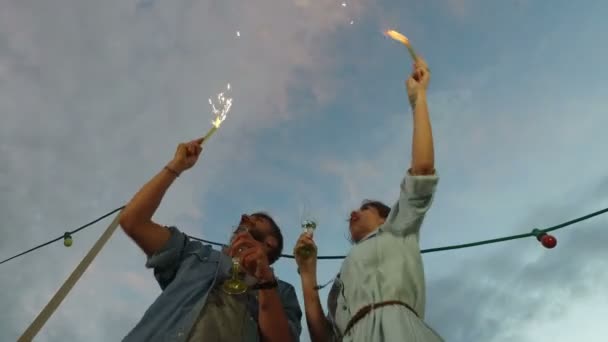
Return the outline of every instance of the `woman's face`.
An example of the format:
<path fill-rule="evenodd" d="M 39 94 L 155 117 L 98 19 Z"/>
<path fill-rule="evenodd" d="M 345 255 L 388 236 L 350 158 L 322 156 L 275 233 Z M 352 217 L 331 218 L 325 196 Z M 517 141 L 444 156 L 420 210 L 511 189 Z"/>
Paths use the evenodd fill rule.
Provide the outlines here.
<path fill-rule="evenodd" d="M 367 235 L 372 232 L 384 223 L 385 219 L 381 217 L 378 211 L 375 207 L 366 204 L 356 211 L 351 212 L 349 223 L 349 228 L 352 240 L 355 242 L 359 241 Z"/>

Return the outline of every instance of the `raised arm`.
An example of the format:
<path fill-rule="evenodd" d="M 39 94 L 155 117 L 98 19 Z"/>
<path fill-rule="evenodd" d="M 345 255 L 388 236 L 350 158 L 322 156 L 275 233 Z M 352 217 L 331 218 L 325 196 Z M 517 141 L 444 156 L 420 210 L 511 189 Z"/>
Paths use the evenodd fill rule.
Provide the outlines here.
<path fill-rule="evenodd" d="M 425 215 L 431 205 L 438 179 L 435 173 L 433 138 L 427 103 L 426 91 L 430 78 L 429 70 L 425 61 L 419 58 L 414 65 L 414 70 L 406 83 L 410 103 L 413 113 L 412 158 L 410 167 L 401 184 L 400 195 L 399 199 L 392 208 L 382 229 L 402 236 L 418 232 L 422 224 Z"/>
<path fill-rule="evenodd" d="M 167 190 L 176 178 L 184 171 L 192 167 L 197 161 L 202 149 L 201 144 L 203 140 L 199 139 L 187 143 L 183 143 L 178 146 L 173 160 L 158 173 L 139 190 L 121 213 L 120 224 L 127 235 L 132 238 L 141 249 L 145 252 L 147 256 L 152 256 L 166 244 L 170 237 L 170 231 L 166 228 L 152 221 L 152 218 Z"/>
<path fill-rule="evenodd" d="M 414 71 L 406 83 L 407 87 L 408 95 L 413 112 L 413 132 L 412 149 L 411 172 L 414 175 L 425 175 L 434 174 L 434 152 L 432 132 L 427 102 L 426 90 L 428 86 L 430 78 L 430 73 L 426 63 L 423 59 L 418 58 L 414 65 Z"/>

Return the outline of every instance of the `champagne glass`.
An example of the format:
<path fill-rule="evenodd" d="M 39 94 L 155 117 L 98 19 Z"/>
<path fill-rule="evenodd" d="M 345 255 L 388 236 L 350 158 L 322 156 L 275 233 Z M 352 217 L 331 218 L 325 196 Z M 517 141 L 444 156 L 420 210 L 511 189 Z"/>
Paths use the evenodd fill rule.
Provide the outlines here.
<path fill-rule="evenodd" d="M 226 293 L 232 295 L 236 295 L 245 293 L 247 291 L 248 287 L 243 278 L 243 273 L 240 268 L 240 254 L 245 250 L 242 248 L 237 251 L 237 255 L 233 256 L 232 259 L 230 274 L 230 278 L 226 279 L 222 285 L 222 290 Z M 230 244 L 237 233 L 248 231 L 247 227 L 241 227 L 236 228 L 238 229 L 231 235 Z"/>
<path fill-rule="evenodd" d="M 301 218 L 301 227 L 304 233 L 310 234 L 311 236 L 314 235 L 314 232 L 317 227 L 317 219 L 311 215 L 310 209 L 306 205 L 302 211 Z M 304 258 L 308 258 L 315 253 L 314 247 L 310 246 L 301 246 L 295 251 L 298 255 Z"/>

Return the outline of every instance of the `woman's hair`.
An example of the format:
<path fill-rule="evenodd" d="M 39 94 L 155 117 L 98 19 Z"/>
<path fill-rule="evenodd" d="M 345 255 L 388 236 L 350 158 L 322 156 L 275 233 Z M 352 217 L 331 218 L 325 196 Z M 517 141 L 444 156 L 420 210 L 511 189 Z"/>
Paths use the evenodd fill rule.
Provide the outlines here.
<path fill-rule="evenodd" d="M 366 199 L 362 203 L 360 208 L 362 209 L 370 207 L 375 208 L 381 217 L 385 219 L 387 218 L 390 212 L 391 208 L 389 207 L 385 204 L 379 201 Z"/>

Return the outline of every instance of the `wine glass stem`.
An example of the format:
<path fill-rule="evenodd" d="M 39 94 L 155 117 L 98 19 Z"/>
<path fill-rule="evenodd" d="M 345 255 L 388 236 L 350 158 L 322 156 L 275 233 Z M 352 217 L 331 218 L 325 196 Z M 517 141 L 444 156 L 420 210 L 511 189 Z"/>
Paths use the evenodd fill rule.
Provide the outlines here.
<path fill-rule="evenodd" d="M 239 263 L 238 259 L 234 258 L 233 257 L 232 264 L 232 279 L 236 280 L 238 279 L 239 269 Z"/>

